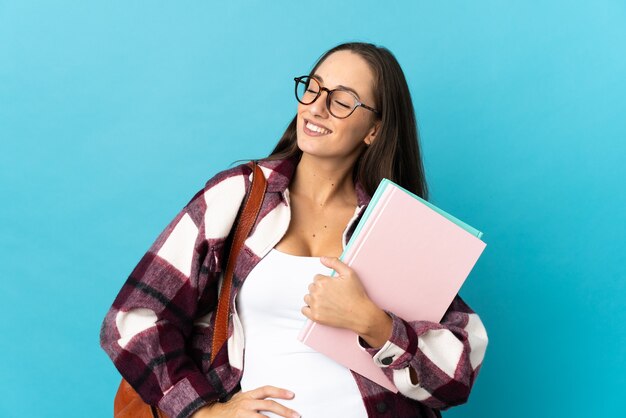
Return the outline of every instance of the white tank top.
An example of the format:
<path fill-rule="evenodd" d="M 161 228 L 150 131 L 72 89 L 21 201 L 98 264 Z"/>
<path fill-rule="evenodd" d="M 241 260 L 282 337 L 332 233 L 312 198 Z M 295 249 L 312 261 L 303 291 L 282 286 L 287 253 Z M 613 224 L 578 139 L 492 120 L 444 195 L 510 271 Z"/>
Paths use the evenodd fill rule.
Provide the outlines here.
<path fill-rule="evenodd" d="M 276 400 L 307 418 L 364 418 L 367 414 L 357 384 L 348 369 L 300 342 L 297 337 L 306 320 L 300 309 L 305 305 L 303 299 L 315 274 L 330 274 L 330 270 L 321 263 L 319 257 L 304 257 L 291 255 L 272 249 L 252 270 L 238 293 L 236 304 L 243 327 L 245 339 L 244 368 L 241 383 L 242 391 L 248 391 L 264 385 L 271 385 L 287 389 L 295 393 L 294 400 Z M 270 417 L 277 417 L 274 413 L 260 412 Z"/>

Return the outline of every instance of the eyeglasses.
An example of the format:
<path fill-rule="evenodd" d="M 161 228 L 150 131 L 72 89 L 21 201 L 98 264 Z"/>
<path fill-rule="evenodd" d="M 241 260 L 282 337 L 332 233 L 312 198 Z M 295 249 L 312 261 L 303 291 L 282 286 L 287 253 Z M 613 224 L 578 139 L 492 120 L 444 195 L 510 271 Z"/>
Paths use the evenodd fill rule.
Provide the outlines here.
<path fill-rule="evenodd" d="M 320 85 L 319 81 L 312 77 L 307 76 L 295 77 L 295 94 L 298 101 L 305 105 L 313 104 L 321 95 L 323 90 L 327 92 L 326 105 L 331 115 L 337 118 L 342 119 L 349 117 L 357 107 L 362 107 L 373 112 L 378 115 L 380 115 L 379 111 L 360 102 L 353 92 L 340 88 L 331 90 Z"/>

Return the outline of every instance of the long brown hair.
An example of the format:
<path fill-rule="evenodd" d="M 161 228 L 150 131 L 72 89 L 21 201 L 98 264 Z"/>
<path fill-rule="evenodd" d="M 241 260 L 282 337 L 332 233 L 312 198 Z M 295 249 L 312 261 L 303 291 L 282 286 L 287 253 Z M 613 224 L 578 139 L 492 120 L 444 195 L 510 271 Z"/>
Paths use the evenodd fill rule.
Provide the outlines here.
<path fill-rule="evenodd" d="M 353 173 L 355 181 L 359 182 L 371 197 L 382 178 L 387 178 L 425 199 L 429 197 L 420 150 L 416 120 L 409 90 L 403 71 L 393 54 L 386 48 L 367 43 L 345 43 L 332 48 L 320 57 L 310 73 L 312 75 L 326 58 L 335 52 L 347 50 L 359 55 L 368 63 L 375 75 L 374 93 L 375 99 L 375 106 L 380 112 L 381 126 L 375 139 L 363 152 L 356 162 Z M 296 119 L 295 115 L 283 135 L 267 159 L 271 160 L 283 158 L 300 157 L 302 153 L 297 144 Z"/>

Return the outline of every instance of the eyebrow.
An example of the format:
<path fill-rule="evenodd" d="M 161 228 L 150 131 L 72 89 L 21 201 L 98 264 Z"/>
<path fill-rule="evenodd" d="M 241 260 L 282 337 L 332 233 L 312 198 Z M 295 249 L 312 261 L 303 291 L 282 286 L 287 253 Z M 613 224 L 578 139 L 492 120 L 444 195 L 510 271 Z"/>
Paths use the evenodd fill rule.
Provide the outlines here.
<path fill-rule="evenodd" d="M 360 97 L 358 93 L 353 89 L 349 87 L 341 85 L 337 85 L 335 88 L 349 91 L 355 94 L 358 99 L 360 100 Z M 316 74 L 313 74 L 312 77 L 314 77 L 320 81 L 320 82 L 324 82 L 323 81 L 322 77 Z"/>

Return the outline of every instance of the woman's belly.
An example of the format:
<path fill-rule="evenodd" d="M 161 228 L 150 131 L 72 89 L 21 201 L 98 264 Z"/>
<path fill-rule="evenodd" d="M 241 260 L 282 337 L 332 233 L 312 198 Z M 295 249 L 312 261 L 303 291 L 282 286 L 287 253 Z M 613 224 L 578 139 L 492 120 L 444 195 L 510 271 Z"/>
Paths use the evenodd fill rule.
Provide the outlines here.
<path fill-rule="evenodd" d="M 304 304 L 302 298 L 307 292 L 307 287 L 315 274 L 328 274 L 329 270 L 320 263 L 318 258 L 293 256 L 272 250 L 250 273 L 237 298 L 237 308 L 243 326 L 245 338 L 244 367 L 241 383 L 242 391 L 247 391 L 266 385 L 271 385 L 292 391 L 296 396 L 290 400 L 275 399 L 280 403 L 300 413 L 303 417 L 344 418 L 362 418 L 367 416 L 361 395 L 350 370 L 301 343 L 297 337 L 306 320 L 299 310 Z M 269 417 L 277 417 L 277 415 L 267 412 L 261 412 Z"/>

